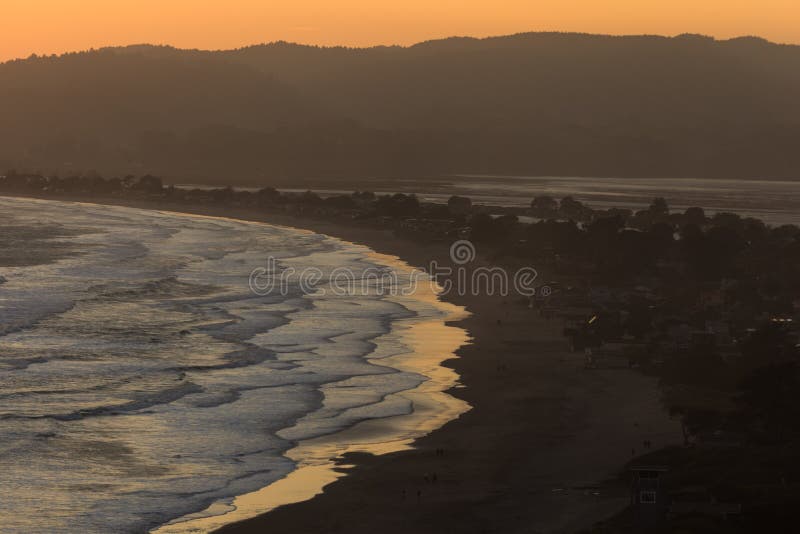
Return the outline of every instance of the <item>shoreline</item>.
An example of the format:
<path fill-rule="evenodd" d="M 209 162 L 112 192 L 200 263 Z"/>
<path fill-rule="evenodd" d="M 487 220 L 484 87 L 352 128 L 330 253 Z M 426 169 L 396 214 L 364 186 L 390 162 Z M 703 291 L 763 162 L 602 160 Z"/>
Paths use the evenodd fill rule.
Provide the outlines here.
<path fill-rule="evenodd" d="M 263 532 L 272 529 L 293 532 L 574 532 L 610 517 L 628 505 L 627 489 L 611 480 L 646 438 L 657 448 L 683 441 L 679 422 L 670 419 L 661 406 L 656 381 L 630 370 L 583 370 L 583 356 L 569 352 L 558 323 L 542 318 L 534 311 L 503 297 L 448 295 L 445 300 L 466 308 L 472 315 L 454 324 L 468 331 L 474 342 L 456 352 L 460 358 L 443 363 L 457 372 L 465 386 L 448 393 L 472 405 L 474 409 L 415 442 L 411 450 L 382 455 L 344 455 L 339 464 L 352 465 L 347 475 L 310 500 L 281 507 L 253 519 L 229 525 L 216 532 L 229 533 Z M 165 202 L 92 199 L 100 203 L 258 221 L 310 230 L 364 245 L 377 252 L 394 255 L 413 266 L 448 258 L 449 243 L 421 244 L 383 229 L 234 207 L 193 207 Z M 437 483 L 431 483 L 428 474 L 437 473 Z M 86 201 L 82 199 L 56 198 L 63 201 Z"/>
<path fill-rule="evenodd" d="M 459 376 L 451 369 L 441 365 L 443 361 L 456 357 L 455 350 L 470 342 L 468 334 L 462 329 L 447 324 L 468 316 L 467 310 L 438 300 L 439 291 L 427 284 L 421 284 L 414 294 L 404 297 L 392 296 L 388 299 L 401 303 L 411 301 L 422 302 L 436 308 L 443 316 L 422 318 L 418 315 L 396 321 L 386 336 L 396 336 L 408 350 L 399 354 L 381 358 L 366 358 L 369 363 L 426 377 L 416 388 L 391 394 L 387 397 L 404 399 L 413 404 L 413 410 L 407 414 L 361 421 L 350 427 L 328 434 L 299 442 L 283 454 L 296 463 L 296 468 L 286 476 L 252 492 L 234 497 L 229 504 L 219 501 L 204 510 L 178 518 L 149 531 L 153 534 L 183 534 L 193 532 L 208 532 L 263 515 L 279 507 L 308 500 L 323 492 L 326 487 L 346 475 L 347 466 L 335 461 L 347 454 L 386 454 L 410 449 L 415 440 L 434 431 L 472 408 L 467 403 L 449 395 L 447 391 L 459 386 Z M 336 238 L 331 239 L 365 249 L 365 256 L 379 264 L 401 271 L 410 271 L 414 268 L 398 258 L 377 253 L 366 247 Z M 433 351 L 422 346 L 422 336 L 439 339 L 439 350 Z"/>

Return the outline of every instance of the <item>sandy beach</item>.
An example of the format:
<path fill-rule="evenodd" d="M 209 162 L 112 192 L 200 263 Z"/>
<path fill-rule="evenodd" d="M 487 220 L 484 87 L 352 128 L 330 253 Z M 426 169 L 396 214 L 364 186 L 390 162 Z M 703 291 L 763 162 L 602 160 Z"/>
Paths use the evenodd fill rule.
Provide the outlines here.
<path fill-rule="evenodd" d="M 560 321 L 545 319 L 512 297 L 450 295 L 445 299 L 466 307 L 473 315 L 457 323 L 473 337 L 473 343 L 459 350 L 459 359 L 450 361 L 465 387 L 450 392 L 472 404 L 473 410 L 415 443 L 415 450 L 379 456 L 346 457 L 349 473 L 312 500 L 283 507 L 261 517 L 220 529 L 226 533 L 282 531 L 293 532 L 458 532 L 575 532 L 613 515 L 626 506 L 629 500 L 627 489 L 612 478 L 641 449 L 643 440 L 650 440 L 655 448 L 683 442 L 679 421 L 670 419 L 661 406 L 656 381 L 626 369 L 584 370 L 583 355 L 569 352 Z M 446 263 L 450 243 L 424 245 L 394 236 L 391 232 L 321 221 L 261 216 L 262 220 L 303 227 L 369 246 L 379 252 L 395 254 L 412 265 L 426 265 L 432 260 Z"/>
<path fill-rule="evenodd" d="M 618 471 L 640 451 L 643 440 L 650 440 L 655 448 L 682 442 L 680 423 L 668 417 L 661 405 L 655 380 L 627 369 L 584 370 L 582 354 L 570 353 L 560 321 L 545 319 L 514 296 L 447 296 L 443 299 L 464 307 L 472 314 L 454 323 L 468 332 L 473 342 L 458 351 L 459 358 L 443 363 L 458 373 L 462 386 L 449 392 L 473 408 L 438 430 L 416 441 L 411 449 L 379 455 L 348 454 L 338 460 L 345 474 L 308 501 L 283 506 L 265 515 L 225 526 L 218 532 L 375 532 L 394 533 L 575 532 L 613 515 L 628 504 L 628 490 L 614 479 Z M 449 263 L 449 243 L 421 244 L 379 228 L 230 208 L 197 208 L 150 202 L 118 202 L 124 205 L 244 219 L 303 228 L 368 246 L 376 252 L 393 255 L 413 266 Z M 479 256 L 473 267 L 487 261 Z"/>
<path fill-rule="evenodd" d="M 628 489 L 612 479 L 647 439 L 656 447 L 682 443 L 680 424 L 664 412 L 655 380 L 626 369 L 584 370 L 583 355 L 570 352 L 559 320 L 548 320 L 513 297 L 447 295 L 444 299 L 465 307 L 473 315 L 456 323 L 469 332 L 474 341 L 457 352 L 460 358 L 446 363 L 460 375 L 463 386 L 450 392 L 469 403 L 474 409 L 417 442 L 413 450 L 383 455 L 348 455 L 340 461 L 348 473 L 309 501 L 285 506 L 262 516 L 221 528 L 219 533 L 280 532 L 395 532 L 399 533 L 530 532 L 554 533 L 575 532 L 613 515 L 629 503 Z M 394 254 L 411 265 L 424 266 L 434 260 L 443 265 L 449 262 L 449 243 L 422 244 L 383 230 L 341 223 L 226 209 L 210 213 L 309 229 L 368 246 L 379 253 Z"/>

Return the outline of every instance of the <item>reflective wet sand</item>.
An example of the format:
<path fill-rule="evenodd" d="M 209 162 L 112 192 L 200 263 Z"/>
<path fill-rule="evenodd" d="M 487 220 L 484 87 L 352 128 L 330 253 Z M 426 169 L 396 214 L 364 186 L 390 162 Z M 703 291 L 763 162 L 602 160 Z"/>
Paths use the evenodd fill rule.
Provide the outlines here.
<path fill-rule="evenodd" d="M 183 517 L 153 531 L 154 534 L 168 534 L 209 532 L 226 525 L 263 514 L 283 505 L 307 500 L 322 492 L 325 487 L 346 474 L 346 465 L 337 464 L 336 460 L 348 453 L 386 454 L 411 448 L 414 440 L 435 430 L 469 410 L 467 403 L 448 394 L 448 390 L 458 385 L 459 376 L 451 369 L 441 365 L 444 361 L 455 357 L 455 351 L 470 341 L 466 330 L 446 324 L 466 317 L 467 313 L 463 308 L 438 300 L 439 289 L 426 281 L 418 283 L 412 295 L 390 297 L 400 303 L 409 299 L 425 301 L 444 312 L 444 318 L 429 319 L 413 318 L 396 322 L 392 334 L 399 336 L 409 352 L 379 359 L 373 362 L 402 371 L 417 373 L 428 378 L 415 389 L 393 394 L 413 403 L 413 411 L 406 415 L 364 421 L 339 433 L 305 441 L 287 452 L 286 456 L 297 463 L 297 469 L 284 478 L 260 490 L 236 497 L 232 503 L 216 503 L 200 513 Z M 396 257 L 374 253 L 369 254 L 377 262 L 402 272 L 409 272 L 413 268 Z"/>

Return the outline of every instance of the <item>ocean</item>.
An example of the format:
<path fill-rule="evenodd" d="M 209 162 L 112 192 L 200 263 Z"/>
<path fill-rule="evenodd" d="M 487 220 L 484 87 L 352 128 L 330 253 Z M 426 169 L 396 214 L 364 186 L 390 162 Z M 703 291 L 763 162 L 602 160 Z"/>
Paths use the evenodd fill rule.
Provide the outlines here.
<path fill-rule="evenodd" d="M 246 502 L 239 497 L 256 494 L 305 467 L 331 461 L 318 451 L 410 443 L 414 439 L 466 411 L 468 406 L 443 392 L 457 383 L 457 376 L 437 365 L 468 339 L 463 331 L 444 324 L 464 311 L 438 301 L 427 277 L 415 291 L 391 292 L 370 282 L 344 294 L 329 290 L 329 274 L 344 267 L 359 281 L 367 271 L 393 272 L 393 284 L 411 287 L 412 269 L 395 258 L 383 257 L 364 247 L 306 231 L 244 221 L 78 203 L 0 198 L 0 479 L 3 532 L 145 532 L 170 523 L 173 532 L 183 531 L 182 522 L 223 515 L 217 525 L 269 510 L 276 502 Z M 276 259 L 273 276 L 313 268 L 322 274 L 310 289 L 291 278 L 280 291 L 254 292 L 249 283 L 252 270 L 269 264 L 267 257 Z M 413 331 L 425 327 L 437 354 L 416 367 L 413 363 L 425 351 L 415 346 Z M 370 440 L 352 439 L 353 430 L 377 421 L 397 421 L 370 433 Z M 427 424 L 401 424 L 414 415 L 428 413 Z M 427 398 L 438 404 L 421 410 Z"/>

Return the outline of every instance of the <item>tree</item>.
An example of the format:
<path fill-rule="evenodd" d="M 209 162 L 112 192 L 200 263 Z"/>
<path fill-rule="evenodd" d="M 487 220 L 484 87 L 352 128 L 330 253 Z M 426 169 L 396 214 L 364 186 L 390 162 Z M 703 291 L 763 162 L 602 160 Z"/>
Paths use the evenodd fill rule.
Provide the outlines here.
<path fill-rule="evenodd" d="M 471 228 L 470 238 L 475 241 L 488 241 L 496 239 L 494 224 L 494 219 L 489 214 L 483 213 L 479 213 L 472 216 L 469 220 L 469 225 Z"/>
<path fill-rule="evenodd" d="M 685 210 L 684 216 L 684 224 L 693 224 L 699 226 L 703 226 L 707 221 L 705 213 L 703 208 L 699 207 L 690 207 Z"/>
<path fill-rule="evenodd" d="M 797 366 L 794 362 L 775 363 L 757 369 L 743 380 L 739 386 L 740 394 L 738 400 L 762 422 L 764 429 L 778 439 L 782 439 L 788 430 L 795 430 L 800 422 L 800 383 Z"/>
<path fill-rule="evenodd" d="M 651 226 L 648 232 L 648 235 L 652 244 L 651 248 L 658 257 L 665 257 L 673 249 L 675 229 L 671 224 L 664 222 L 659 222 Z"/>
<path fill-rule="evenodd" d="M 579 229 L 574 221 L 568 221 L 562 222 L 548 219 L 529 226 L 527 238 L 530 245 L 536 251 L 543 251 L 549 249 L 558 254 L 569 256 L 580 256 L 586 254 L 586 234 Z"/>
<path fill-rule="evenodd" d="M 665 198 L 661 197 L 655 197 L 651 203 L 648 209 L 650 213 L 656 216 L 665 216 L 669 214 L 669 207 L 667 202 Z"/>
<path fill-rule="evenodd" d="M 743 222 L 741 216 L 735 213 L 723 212 L 719 212 L 714 215 L 712 219 L 713 225 L 717 227 L 726 227 L 737 231 L 741 229 Z"/>
<path fill-rule="evenodd" d="M 567 196 L 562 199 L 559 206 L 559 212 L 564 218 L 576 220 L 583 220 L 587 212 L 587 209 L 582 202 L 575 200 L 572 196 Z"/>
<path fill-rule="evenodd" d="M 147 193 L 162 193 L 163 185 L 161 178 L 148 174 L 140 178 L 132 184 L 131 189 L 141 191 Z"/>
<path fill-rule="evenodd" d="M 558 210 L 558 202 L 551 196 L 544 195 L 535 197 L 531 202 L 531 209 L 534 216 L 542 218 L 552 217 L 556 215 Z"/>
<path fill-rule="evenodd" d="M 595 261 L 601 264 L 607 264 L 609 260 L 613 261 L 616 259 L 615 248 L 618 233 L 624 226 L 624 222 L 621 217 L 614 216 L 597 219 L 587 226 L 587 231 L 590 245 L 592 248 Z"/>
<path fill-rule="evenodd" d="M 748 245 L 736 231 L 728 227 L 713 227 L 705 233 L 695 225 L 688 225 L 681 229 L 681 247 L 686 261 L 692 267 L 699 278 L 707 280 L 714 280 L 735 269 L 736 260 L 739 255 Z"/>
<path fill-rule="evenodd" d="M 283 199 L 281 193 L 273 187 L 264 187 L 256 192 L 256 198 L 258 203 L 265 205 L 276 204 L 280 203 Z"/>
<path fill-rule="evenodd" d="M 449 198 L 448 203 L 448 207 L 451 213 L 455 215 L 466 215 L 471 211 L 472 203 L 470 198 L 454 195 Z"/>
<path fill-rule="evenodd" d="M 518 216 L 511 214 L 506 214 L 494 219 L 494 225 L 498 235 L 501 239 L 513 236 L 513 234 L 517 227 L 518 223 Z"/>
<path fill-rule="evenodd" d="M 409 216 L 416 215 L 420 209 L 420 204 L 415 194 L 407 195 L 400 193 L 392 195 L 385 195 L 378 198 L 375 204 L 375 208 L 378 215 L 399 216 Z"/>
<path fill-rule="evenodd" d="M 301 194 L 299 198 L 299 202 L 303 204 L 318 205 L 323 202 L 320 196 L 316 193 L 312 191 L 308 190 Z"/>
<path fill-rule="evenodd" d="M 338 195 L 327 198 L 324 201 L 325 204 L 332 207 L 336 209 L 347 210 L 355 209 L 357 206 L 355 199 L 350 195 Z"/>

